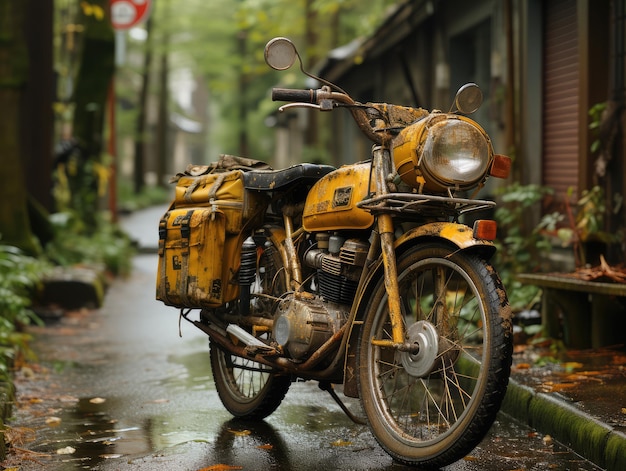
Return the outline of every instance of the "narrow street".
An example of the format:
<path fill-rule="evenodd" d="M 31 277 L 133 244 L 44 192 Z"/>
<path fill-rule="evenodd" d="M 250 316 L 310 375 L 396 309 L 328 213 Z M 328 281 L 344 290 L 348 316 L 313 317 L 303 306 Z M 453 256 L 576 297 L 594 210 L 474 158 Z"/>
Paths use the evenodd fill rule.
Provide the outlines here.
<path fill-rule="evenodd" d="M 189 324 L 178 325 L 178 310 L 163 305 L 153 298 L 157 255 L 145 253 L 135 257 L 133 274 L 128 279 L 115 281 L 108 291 L 104 307 L 99 310 L 68 313 L 62 320 L 32 329 L 38 359 L 27 364 L 17 375 L 18 401 L 12 425 L 13 443 L 17 448 L 4 465 L 8 469 L 29 470 L 151 470 L 185 471 L 238 469 L 249 470 L 398 470 L 407 468 L 393 462 L 377 444 L 365 426 L 353 424 L 333 401 L 312 382 L 294 384 L 279 409 L 264 422 L 257 424 L 234 421 L 220 403 L 213 385 L 206 337 Z M 505 470 L 597 470 L 594 465 L 581 459 L 551 440 L 501 416 L 484 441 L 471 455 L 447 468 L 452 471 Z M 347 402 L 353 411 L 360 413 L 358 402 L 353 400 Z"/>

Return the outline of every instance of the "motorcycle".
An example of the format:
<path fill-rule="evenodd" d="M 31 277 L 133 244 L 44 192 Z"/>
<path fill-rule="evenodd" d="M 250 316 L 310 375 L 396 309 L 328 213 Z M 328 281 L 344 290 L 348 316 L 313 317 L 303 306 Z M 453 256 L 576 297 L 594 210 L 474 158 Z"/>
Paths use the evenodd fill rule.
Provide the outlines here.
<path fill-rule="evenodd" d="M 478 124 L 466 116 L 479 108 L 483 95 L 474 83 L 460 88 L 449 113 L 382 103 L 357 103 L 341 88 L 304 70 L 296 45 L 286 38 L 273 38 L 265 47 L 265 61 L 274 70 L 286 70 L 299 61 L 301 72 L 323 84 L 318 90 L 272 89 L 273 100 L 287 102 L 279 111 L 302 106 L 326 112 L 346 109 L 361 130 L 373 143 L 371 159 L 340 167 L 305 163 L 274 171 L 260 161 L 225 155 L 209 166 L 192 166 L 177 176 L 175 200 L 160 222 L 157 299 L 180 309 L 180 317 L 208 334 L 211 366 L 217 392 L 225 408 L 236 417 L 261 420 L 275 411 L 296 379 L 317 381 L 356 423 L 367 423 L 382 448 L 398 462 L 428 468 L 444 466 L 464 457 L 481 441 L 494 421 L 507 389 L 512 353 L 512 314 L 503 284 L 489 261 L 495 251 L 496 223 L 489 219 L 461 222 L 474 212 L 493 209 L 495 202 L 475 198 L 489 176 L 507 178 L 511 160 L 494 152 L 489 137 Z M 345 397 L 360 398 L 365 421 L 352 412 L 335 392 L 334 385 L 342 385 Z"/>

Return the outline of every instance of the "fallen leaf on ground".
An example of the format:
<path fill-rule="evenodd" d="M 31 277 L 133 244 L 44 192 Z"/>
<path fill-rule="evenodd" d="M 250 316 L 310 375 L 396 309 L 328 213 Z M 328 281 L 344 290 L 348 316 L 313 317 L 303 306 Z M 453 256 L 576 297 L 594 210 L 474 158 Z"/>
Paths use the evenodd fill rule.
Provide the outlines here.
<path fill-rule="evenodd" d="M 567 370 L 571 371 L 571 370 L 583 368 L 585 366 L 581 363 L 571 361 L 573 362 L 566 362 L 561 365 Z"/>
<path fill-rule="evenodd" d="M 225 464 L 217 464 L 211 466 L 200 469 L 197 471 L 222 471 L 237 470 L 241 470 L 244 468 L 240 466 L 233 466 Z"/>
<path fill-rule="evenodd" d="M 106 399 L 98 397 L 97 397 L 89 400 L 90 403 L 95 404 L 101 404 L 107 401 L 106 400 Z"/>
<path fill-rule="evenodd" d="M 56 450 L 56 453 L 60 455 L 72 454 L 75 453 L 76 449 L 70 446 L 66 446 L 68 447 L 61 448 Z"/>
<path fill-rule="evenodd" d="M 273 445 L 269 444 L 266 444 L 258 446 L 255 448 L 269 450 L 273 449 Z"/>
<path fill-rule="evenodd" d="M 9 443 L 13 446 L 20 446 L 26 443 L 34 441 L 36 437 L 36 433 L 34 429 L 25 427 L 15 427 L 5 426 L 4 434 L 5 438 L 5 441 Z"/>
<path fill-rule="evenodd" d="M 577 387 L 580 383 L 545 383 L 544 385 L 544 389 L 545 389 L 549 392 L 557 392 L 570 389 Z"/>
<path fill-rule="evenodd" d="M 98 456 L 103 459 L 112 459 L 119 458 L 123 456 L 122 454 L 102 454 Z"/>
<path fill-rule="evenodd" d="M 246 429 L 244 430 L 237 430 L 229 429 L 228 431 L 231 433 L 236 436 L 246 436 L 251 434 L 251 431 Z"/>
<path fill-rule="evenodd" d="M 336 447 L 344 446 L 348 446 L 352 445 L 352 442 L 340 439 L 331 443 L 332 446 L 338 446 Z"/>
<path fill-rule="evenodd" d="M 61 418 L 52 416 L 53 417 L 48 417 L 45 422 L 46 422 L 47 425 L 51 427 L 55 427 L 60 425 L 62 421 Z"/>

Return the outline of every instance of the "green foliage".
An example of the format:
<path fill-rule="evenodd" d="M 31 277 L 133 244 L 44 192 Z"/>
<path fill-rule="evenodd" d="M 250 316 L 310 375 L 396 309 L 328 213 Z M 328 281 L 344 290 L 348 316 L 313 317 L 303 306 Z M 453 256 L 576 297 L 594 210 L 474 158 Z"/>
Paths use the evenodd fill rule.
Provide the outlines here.
<path fill-rule="evenodd" d="M 35 258 L 25 255 L 22 251 L 15 247 L 7 245 L 0 245 L 0 380 L 7 380 L 9 366 L 18 353 L 29 354 L 28 343 L 29 336 L 17 330 L 17 326 L 29 324 L 33 322 L 39 323 L 40 321 L 30 308 L 33 295 L 40 283 L 42 276 L 49 267 L 47 263 Z"/>
<path fill-rule="evenodd" d="M 594 153 L 601 149 L 602 142 L 599 136 L 600 127 L 602 123 L 602 117 L 607 107 L 607 102 L 602 102 L 596 104 L 590 108 L 588 113 L 591 120 L 589 126 L 596 138 L 592 143 L 590 147 L 591 152 Z"/>
<path fill-rule="evenodd" d="M 556 212 L 545 215 L 537 228 L 548 236 L 556 238 L 562 247 L 571 247 L 575 255 L 576 266 L 581 267 L 592 261 L 587 258 L 586 243 L 597 242 L 608 244 L 619 242 L 623 237 L 623 228 L 612 233 L 605 231 L 605 220 L 608 216 L 604 190 L 599 186 L 595 186 L 589 190 L 584 190 L 574 209 L 566 199 L 564 203 L 564 213 Z"/>
<path fill-rule="evenodd" d="M 54 263 L 61 266 L 84 265 L 100 265 L 106 268 L 111 274 L 124 276 L 130 273 L 132 257 L 134 253 L 134 248 L 131 240 L 118 226 L 107 219 L 103 213 L 97 214 L 98 225 L 96 230 L 87 227 L 82 219 L 76 213 L 66 212 L 53 214 L 51 218 L 56 234 L 55 239 L 45 247 L 45 254 Z"/>
<path fill-rule="evenodd" d="M 156 205 L 166 203 L 172 199 L 172 194 L 171 189 L 158 186 L 147 185 L 143 187 L 140 193 L 136 193 L 133 188 L 132 182 L 125 180 L 120 180 L 118 183 L 118 208 L 122 211 L 134 211 Z"/>
<path fill-rule="evenodd" d="M 544 234 L 542 230 L 543 225 L 548 223 L 549 218 L 542 222 L 529 233 L 523 230 L 530 216 L 538 212 L 541 200 L 547 195 L 553 193 L 550 189 L 536 185 L 521 185 L 517 182 L 501 189 L 499 193 L 501 202 L 496 210 L 495 217 L 502 235 L 498 243 L 498 249 L 494 262 L 507 289 L 512 307 L 514 311 L 525 309 L 531 306 L 536 299 L 539 289 L 531 285 L 524 285 L 515 279 L 516 274 L 527 272 L 536 272 L 542 269 L 542 263 L 551 249 L 550 241 Z"/>

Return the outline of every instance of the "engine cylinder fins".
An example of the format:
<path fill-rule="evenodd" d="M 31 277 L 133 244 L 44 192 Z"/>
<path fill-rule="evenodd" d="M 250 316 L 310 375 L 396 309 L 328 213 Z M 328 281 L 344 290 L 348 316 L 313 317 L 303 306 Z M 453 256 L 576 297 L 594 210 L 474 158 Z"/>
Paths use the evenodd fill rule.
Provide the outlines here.
<path fill-rule="evenodd" d="M 319 291 L 321 295 L 325 300 L 341 304 L 351 304 L 353 301 L 357 290 L 358 282 L 350 280 L 345 277 L 336 275 L 320 270 L 318 272 Z"/>

